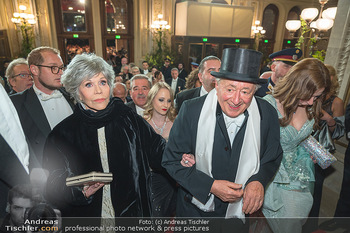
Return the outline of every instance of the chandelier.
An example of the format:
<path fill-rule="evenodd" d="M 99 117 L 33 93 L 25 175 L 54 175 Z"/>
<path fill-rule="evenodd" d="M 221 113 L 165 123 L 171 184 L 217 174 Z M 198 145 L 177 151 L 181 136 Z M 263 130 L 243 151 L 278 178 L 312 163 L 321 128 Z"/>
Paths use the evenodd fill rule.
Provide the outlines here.
<path fill-rule="evenodd" d="M 319 31 L 321 36 L 325 32 L 329 30 L 333 26 L 335 17 L 336 15 L 337 7 L 331 7 L 325 10 L 323 10 L 324 6 L 328 1 L 329 0 L 318 0 L 321 5 L 320 14 L 317 8 L 306 8 L 302 10 L 300 17 L 304 20 L 306 21 L 307 25 L 310 29 L 317 30 Z M 292 36 L 293 36 L 296 31 L 301 27 L 301 20 L 288 20 L 285 25 L 288 30 Z M 317 20 L 313 21 L 317 16 L 318 14 L 318 16 Z"/>
<path fill-rule="evenodd" d="M 158 14 L 158 20 L 154 21 L 151 25 L 151 28 L 157 30 L 168 30 L 170 29 L 170 25 L 168 25 L 168 22 L 164 20 L 161 19 L 163 19 L 163 15 L 162 14 Z"/>

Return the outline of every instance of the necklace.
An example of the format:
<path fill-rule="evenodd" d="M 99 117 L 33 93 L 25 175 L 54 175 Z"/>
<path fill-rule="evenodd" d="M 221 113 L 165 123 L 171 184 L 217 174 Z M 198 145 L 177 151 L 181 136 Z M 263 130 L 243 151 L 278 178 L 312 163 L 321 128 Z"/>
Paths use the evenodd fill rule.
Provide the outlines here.
<path fill-rule="evenodd" d="M 167 122 L 167 118 L 166 116 L 165 121 L 162 127 L 158 127 L 155 123 L 151 117 L 151 120 L 152 122 L 155 127 L 160 133 L 160 135 L 162 135 Z"/>

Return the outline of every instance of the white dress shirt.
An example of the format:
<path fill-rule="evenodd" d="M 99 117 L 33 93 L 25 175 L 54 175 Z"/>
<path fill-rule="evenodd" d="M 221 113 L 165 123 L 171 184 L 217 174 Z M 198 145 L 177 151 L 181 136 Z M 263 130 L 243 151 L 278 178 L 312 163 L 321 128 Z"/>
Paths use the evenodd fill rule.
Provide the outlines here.
<path fill-rule="evenodd" d="M 57 90 L 55 90 L 52 94 L 48 95 L 39 90 L 34 83 L 33 88 L 42 106 L 46 116 L 52 130 L 58 123 L 59 123 L 64 119 L 73 113 L 73 111 L 69 104 L 65 98 L 62 94 L 62 93 Z"/>
<path fill-rule="evenodd" d="M 202 96 L 206 94 L 208 94 L 208 93 L 204 87 L 202 86 L 201 85 L 200 96 Z"/>
<path fill-rule="evenodd" d="M 176 89 L 177 85 L 178 77 L 175 79 L 172 78 L 171 88 L 174 92 L 175 93 L 176 93 Z"/>
<path fill-rule="evenodd" d="M 228 116 L 224 113 L 223 114 L 225 123 L 230 141 L 232 147 L 233 141 L 237 133 L 241 127 L 245 118 L 245 116 L 246 115 L 242 114 L 235 118 L 232 118 Z"/>

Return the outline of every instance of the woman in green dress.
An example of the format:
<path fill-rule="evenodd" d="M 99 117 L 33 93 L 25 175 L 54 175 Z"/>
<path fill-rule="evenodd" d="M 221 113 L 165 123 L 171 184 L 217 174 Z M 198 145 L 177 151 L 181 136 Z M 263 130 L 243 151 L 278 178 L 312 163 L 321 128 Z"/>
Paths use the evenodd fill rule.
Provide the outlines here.
<path fill-rule="evenodd" d="M 322 101 L 325 97 L 328 91 L 330 80 L 329 72 L 323 63 L 317 59 L 309 58 L 301 61 L 292 67 L 286 76 L 276 84 L 272 94 L 264 97 L 276 110 L 279 115 L 281 143 L 284 152 L 281 164 L 273 180 L 268 186 L 265 193 L 264 205 L 262 210 L 273 232 L 301 232 L 302 226 L 305 222 L 312 206 L 313 200 L 312 196 L 314 181 L 314 164 L 310 156 L 299 144 L 311 134 L 313 129 L 318 126 L 319 121 L 322 116 Z"/>

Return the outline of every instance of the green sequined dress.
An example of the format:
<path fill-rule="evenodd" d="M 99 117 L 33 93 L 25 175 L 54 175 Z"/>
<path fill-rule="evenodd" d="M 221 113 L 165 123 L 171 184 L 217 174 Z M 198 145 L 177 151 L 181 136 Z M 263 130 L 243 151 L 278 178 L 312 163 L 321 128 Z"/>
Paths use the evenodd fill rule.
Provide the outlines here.
<path fill-rule="evenodd" d="M 314 123 L 313 119 L 306 122 L 298 132 L 293 126 L 280 127 L 281 144 L 283 151 L 283 158 L 280 166 L 272 182 L 266 188 L 263 209 L 263 213 L 268 220 L 270 226 L 274 232 L 301 232 L 301 228 L 307 217 L 312 206 L 313 199 L 312 195 L 314 180 L 314 164 L 309 155 L 299 144 L 311 134 Z M 276 101 L 271 95 L 267 95 L 263 98 L 268 101 L 277 111 L 279 118 L 283 118 L 281 114 L 278 110 Z M 283 219 L 284 217 L 293 219 Z"/>

